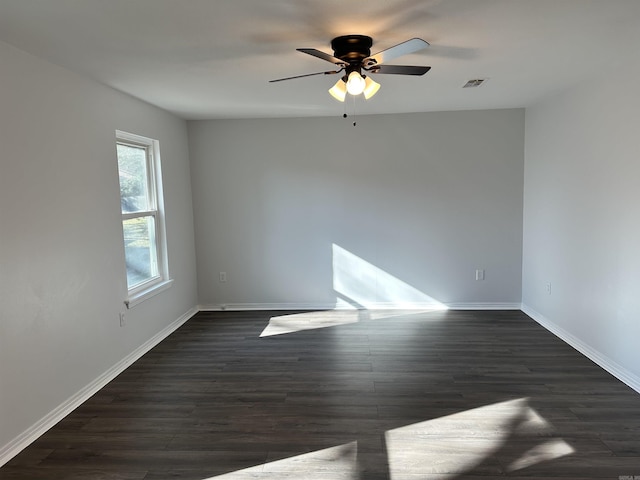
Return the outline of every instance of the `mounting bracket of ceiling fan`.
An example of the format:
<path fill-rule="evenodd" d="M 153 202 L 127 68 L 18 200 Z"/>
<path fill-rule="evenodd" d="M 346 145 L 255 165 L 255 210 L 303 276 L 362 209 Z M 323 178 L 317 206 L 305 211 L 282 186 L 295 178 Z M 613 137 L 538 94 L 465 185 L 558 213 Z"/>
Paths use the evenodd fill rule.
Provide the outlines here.
<path fill-rule="evenodd" d="M 428 42 L 419 38 L 413 38 L 372 55 L 371 50 L 374 41 L 369 36 L 353 34 L 349 35 L 339 36 L 333 39 L 330 44 L 334 55 L 312 48 L 300 48 L 296 50 L 329 62 L 340 68 L 336 70 L 326 71 L 271 80 L 270 83 L 312 76 L 338 74 L 345 70 L 345 74 L 328 92 L 338 100 L 344 102 L 347 93 L 354 95 L 364 94 L 367 99 L 373 96 L 381 86 L 362 73 L 363 71 L 374 74 L 388 74 L 422 76 L 432 68 L 427 66 L 386 65 L 385 62 L 423 49 L 429 46 Z"/>

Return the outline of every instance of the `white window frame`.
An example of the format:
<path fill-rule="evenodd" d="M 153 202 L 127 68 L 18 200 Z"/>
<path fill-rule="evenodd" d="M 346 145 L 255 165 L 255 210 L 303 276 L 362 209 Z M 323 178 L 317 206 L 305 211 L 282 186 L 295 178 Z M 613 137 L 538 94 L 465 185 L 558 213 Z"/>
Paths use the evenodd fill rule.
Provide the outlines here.
<path fill-rule="evenodd" d="M 147 183 L 149 203 L 149 210 L 136 212 L 121 212 L 122 218 L 121 222 L 124 248 L 124 221 L 128 219 L 154 217 L 155 231 L 150 232 L 151 240 L 155 240 L 155 258 L 150 260 L 157 263 L 158 275 L 144 282 L 128 288 L 127 297 L 124 302 L 127 308 L 132 307 L 170 287 L 173 281 L 169 276 L 168 260 L 166 244 L 166 236 L 162 182 L 159 146 L 159 141 L 127 132 L 116 130 L 116 145 L 120 144 L 144 149 L 146 153 L 147 169 Z"/>

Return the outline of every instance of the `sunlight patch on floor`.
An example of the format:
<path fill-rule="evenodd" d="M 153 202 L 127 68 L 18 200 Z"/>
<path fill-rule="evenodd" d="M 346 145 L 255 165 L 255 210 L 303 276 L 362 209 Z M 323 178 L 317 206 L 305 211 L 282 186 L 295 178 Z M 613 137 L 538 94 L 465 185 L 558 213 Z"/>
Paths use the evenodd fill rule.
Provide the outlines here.
<path fill-rule="evenodd" d="M 574 452 L 574 448 L 561 439 L 553 439 L 535 446 L 526 452 L 522 454 L 522 456 L 514 461 L 507 467 L 507 471 L 511 472 L 523 469 L 536 464 L 548 461 L 568 455 Z"/>
<path fill-rule="evenodd" d="M 274 461 L 261 465 L 206 479 L 207 480 L 317 480 L 359 480 L 357 461 L 357 441 L 292 457 Z"/>
<path fill-rule="evenodd" d="M 338 310 L 314 311 L 288 314 L 271 317 L 265 329 L 261 332 L 260 337 L 265 337 L 292 333 L 309 330 L 352 324 L 363 321 L 382 320 L 402 317 L 408 315 L 415 317 L 416 315 L 425 314 L 424 319 L 426 321 L 437 319 L 426 315 L 433 312 L 433 309 L 413 310 L 356 310 L 352 309 Z"/>
<path fill-rule="evenodd" d="M 308 312 L 284 315 L 271 317 L 267 326 L 259 336 L 262 337 L 292 333 L 307 330 L 324 328 L 355 323 L 359 321 L 359 312 L 354 310 L 346 310 L 344 311 L 330 311 Z"/>
<path fill-rule="evenodd" d="M 490 478 L 521 470 L 540 463 L 551 461 L 575 452 L 573 448 L 561 438 L 552 438 L 556 428 L 530 406 L 527 397 L 489 405 L 386 431 L 385 440 L 389 479 L 394 480 L 416 480 L 427 476 L 431 480 L 457 479 L 461 474 L 486 475 Z M 358 442 L 353 442 L 270 462 L 203 480 L 360 480 L 364 465 L 358 465 Z"/>
<path fill-rule="evenodd" d="M 490 475 L 497 475 L 522 469 L 535 464 L 564 456 L 575 450 L 562 439 L 548 439 L 555 429 L 530 406 L 525 398 L 490 405 L 387 431 L 385 435 L 391 480 L 414 479 L 417 474 L 432 474 L 442 479 L 453 478 L 462 473 L 474 473 Z"/>

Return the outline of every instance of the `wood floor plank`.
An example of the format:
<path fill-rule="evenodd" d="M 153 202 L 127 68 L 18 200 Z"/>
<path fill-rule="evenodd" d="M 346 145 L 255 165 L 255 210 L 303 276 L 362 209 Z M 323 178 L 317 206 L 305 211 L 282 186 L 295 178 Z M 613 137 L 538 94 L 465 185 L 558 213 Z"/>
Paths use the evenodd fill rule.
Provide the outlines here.
<path fill-rule="evenodd" d="M 0 480 L 51 479 L 148 480 L 171 479 L 194 480 L 305 480 L 432 480 L 446 478 L 486 480 L 490 478 L 592 480 L 640 474 L 640 396 L 518 311 L 376 312 L 255 312 L 200 312 L 0 470 Z M 272 317 L 282 326 L 304 324 L 305 330 L 261 338 Z"/>

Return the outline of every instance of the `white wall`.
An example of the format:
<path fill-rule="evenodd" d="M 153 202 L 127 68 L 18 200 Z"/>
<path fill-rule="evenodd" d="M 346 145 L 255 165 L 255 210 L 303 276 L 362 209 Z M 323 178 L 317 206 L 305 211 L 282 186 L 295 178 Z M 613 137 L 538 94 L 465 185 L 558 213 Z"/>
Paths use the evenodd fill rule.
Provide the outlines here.
<path fill-rule="evenodd" d="M 10 453 L 11 444 L 40 420 L 196 305 L 195 255 L 186 123 L 164 112 L 0 43 L 0 360 L 0 455 Z M 175 281 L 172 288 L 126 312 L 126 327 L 119 327 L 119 317 L 126 294 L 126 287 L 115 141 L 116 128 L 160 140 L 163 171 L 170 272 Z"/>
<path fill-rule="evenodd" d="M 521 261 L 524 111 L 519 109 L 487 111 L 368 116 L 358 117 L 358 127 L 341 118 L 196 121 L 188 123 L 193 187 L 200 304 L 208 307 L 307 306 L 335 306 L 337 297 L 352 304 L 374 305 L 439 302 L 455 306 L 519 306 L 521 299 Z M 475 269 L 486 269 L 485 281 L 475 281 Z M 226 284 L 218 281 L 221 270 L 229 275 Z"/>
<path fill-rule="evenodd" d="M 638 120 L 640 98 L 637 94 L 637 79 L 640 73 L 640 62 L 631 63 L 624 68 L 612 68 L 601 76 L 527 109 L 526 121 L 525 182 L 524 193 L 523 300 L 524 310 L 634 387 L 640 390 L 640 300 L 639 289 L 640 257 L 640 124 Z M 551 283 L 551 295 L 546 292 L 546 283 Z"/>

